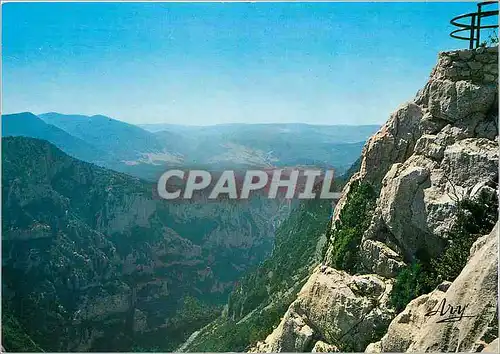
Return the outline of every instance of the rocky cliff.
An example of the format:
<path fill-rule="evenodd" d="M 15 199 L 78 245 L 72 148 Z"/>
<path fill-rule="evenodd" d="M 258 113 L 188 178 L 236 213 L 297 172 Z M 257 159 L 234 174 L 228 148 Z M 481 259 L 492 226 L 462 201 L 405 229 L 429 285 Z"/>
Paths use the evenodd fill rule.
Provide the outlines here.
<path fill-rule="evenodd" d="M 253 352 L 330 351 L 361 351 L 378 352 L 411 351 L 477 351 L 498 338 L 497 295 L 497 228 L 490 233 L 497 217 L 498 139 L 498 47 L 440 53 L 438 62 L 425 86 L 412 101 L 402 105 L 392 114 L 386 124 L 364 145 L 359 172 L 351 178 L 335 211 L 326 253 L 322 266 L 317 267 L 272 333 L 252 348 Z M 368 199 L 363 203 L 357 198 L 360 188 L 372 190 L 376 197 L 373 203 Z"/>

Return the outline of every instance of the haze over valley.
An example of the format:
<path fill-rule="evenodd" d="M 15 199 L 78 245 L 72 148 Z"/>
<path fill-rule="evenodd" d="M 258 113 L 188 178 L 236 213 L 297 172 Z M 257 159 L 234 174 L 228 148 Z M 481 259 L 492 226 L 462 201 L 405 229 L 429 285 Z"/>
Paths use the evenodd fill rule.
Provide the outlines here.
<path fill-rule="evenodd" d="M 279 199 L 269 199 L 258 195 L 247 201 L 193 202 L 168 202 L 154 197 L 155 184 L 160 174 L 171 168 L 205 168 L 217 172 L 228 169 L 310 166 L 332 168 L 343 174 L 358 158 L 365 140 L 376 130 L 377 126 L 318 126 L 302 124 L 234 124 L 199 127 L 172 125 L 147 125 L 140 127 L 103 116 L 68 115 L 51 113 L 37 115 L 26 112 L 2 116 L 4 210 L 3 214 L 4 288 L 5 313 L 15 328 L 24 328 L 29 333 L 58 317 L 59 332 L 41 332 L 32 338 L 39 346 L 53 350 L 132 350 L 139 347 L 173 350 L 192 332 L 218 315 L 241 276 L 268 258 L 275 244 L 276 232 L 298 203 Z M 35 306 L 41 317 L 26 317 L 26 306 Z M 74 328 L 69 332 L 61 330 L 66 326 Z M 333 207 L 326 202 L 325 213 Z M 43 303 L 37 298 L 44 293 Z M 35 165 L 36 173 L 30 172 Z"/>

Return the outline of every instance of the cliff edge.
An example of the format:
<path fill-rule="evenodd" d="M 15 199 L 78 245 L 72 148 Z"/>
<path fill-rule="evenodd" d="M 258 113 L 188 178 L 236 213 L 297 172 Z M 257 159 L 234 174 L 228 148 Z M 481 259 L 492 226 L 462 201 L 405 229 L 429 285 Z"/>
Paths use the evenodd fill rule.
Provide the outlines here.
<path fill-rule="evenodd" d="M 316 268 L 278 325 L 268 337 L 251 348 L 250 352 L 343 351 L 390 352 L 399 351 L 477 351 L 498 346 L 498 325 L 497 227 L 491 230 L 497 219 L 498 141 L 498 47 L 441 52 L 425 88 L 419 91 L 414 100 L 399 107 L 382 127 L 364 146 L 360 170 L 348 182 L 335 211 L 323 264 Z M 374 195 L 373 202 L 360 202 L 359 195 Z M 396 291 L 403 299 L 395 298 Z"/>

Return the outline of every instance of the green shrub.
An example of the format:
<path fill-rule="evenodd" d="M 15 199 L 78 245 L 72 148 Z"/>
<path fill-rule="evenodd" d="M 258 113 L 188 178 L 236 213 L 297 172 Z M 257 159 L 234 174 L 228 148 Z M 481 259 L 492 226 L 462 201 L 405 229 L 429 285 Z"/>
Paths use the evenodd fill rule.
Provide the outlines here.
<path fill-rule="evenodd" d="M 459 275 L 466 263 L 469 256 L 470 250 L 477 238 L 490 232 L 495 225 L 498 215 L 498 202 L 496 195 L 482 192 L 476 200 L 465 199 L 458 203 L 458 213 L 456 222 L 454 226 L 447 234 L 449 245 L 440 257 L 436 260 L 431 261 L 432 267 L 436 270 L 437 276 L 440 280 L 445 280 L 452 281 Z"/>
<path fill-rule="evenodd" d="M 350 272 L 355 272 L 357 263 L 358 253 L 363 233 L 369 223 L 371 215 L 375 205 L 376 195 L 374 189 L 367 183 L 360 183 L 356 181 L 351 185 L 346 204 L 342 210 L 339 219 L 335 225 L 335 230 L 331 236 L 332 247 L 332 252 L 327 262 L 337 269 L 341 269 Z"/>
<path fill-rule="evenodd" d="M 432 276 L 432 272 L 419 262 L 415 262 L 402 269 L 396 278 L 396 280 L 391 295 L 391 304 L 395 307 L 398 312 L 404 309 L 409 302 L 415 298 L 425 293 L 429 292 L 438 285 Z"/>
<path fill-rule="evenodd" d="M 490 232 L 496 223 L 498 210 L 498 201 L 495 194 L 482 193 L 476 200 L 466 199 L 459 202 L 456 223 L 447 233 L 449 244 L 440 256 L 434 259 L 418 254 L 413 263 L 402 270 L 397 276 L 391 296 L 391 303 L 399 312 L 413 299 L 432 290 L 442 281 L 453 281 L 460 273 L 466 264 L 473 244 L 477 238 Z"/>

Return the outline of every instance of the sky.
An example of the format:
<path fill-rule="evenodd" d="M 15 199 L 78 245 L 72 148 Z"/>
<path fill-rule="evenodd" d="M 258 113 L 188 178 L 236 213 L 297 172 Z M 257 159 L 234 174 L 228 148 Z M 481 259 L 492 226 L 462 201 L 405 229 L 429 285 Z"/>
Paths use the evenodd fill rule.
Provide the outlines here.
<path fill-rule="evenodd" d="M 8 3 L 2 5 L 2 23 L 3 65 L 2 69 L 3 113 L 30 111 L 36 114 L 53 111 L 68 114 L 105 115 L 134 124 L 161 123 L 196 125 L 236 123 L 382 124 L 398 105 L 413 98 L 426 81 L 440 51 L 467 47 L 468 43 L 450 38 L 448 34 L 453 29 L 449 22 L 452 17 L 476 10 L 473 3 L 333 3 Z"/>

